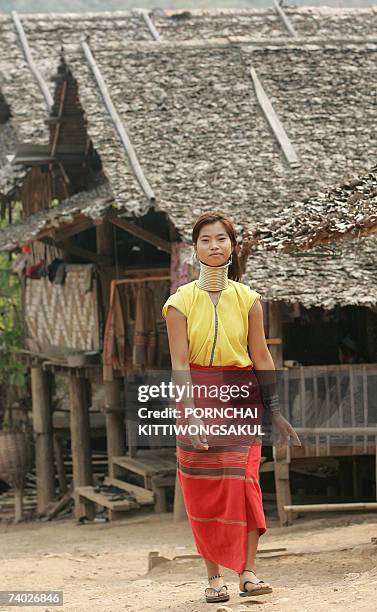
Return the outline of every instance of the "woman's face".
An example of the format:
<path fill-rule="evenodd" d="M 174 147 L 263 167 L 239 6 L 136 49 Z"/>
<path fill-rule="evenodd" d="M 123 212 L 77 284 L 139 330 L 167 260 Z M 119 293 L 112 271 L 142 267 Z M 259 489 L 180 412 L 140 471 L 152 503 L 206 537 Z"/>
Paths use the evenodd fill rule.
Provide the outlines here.
<path fill-rule="evenodd" d="M 194 246 L 195 251 L 199 260 L 207 265 L 214 266 L 221 266 L 227 263 L 233 250 L 231 240 L 227 232 L 225 227 L 221 221 L 218 221 L 203 225 L 200 230 L 197 242 Z"/>

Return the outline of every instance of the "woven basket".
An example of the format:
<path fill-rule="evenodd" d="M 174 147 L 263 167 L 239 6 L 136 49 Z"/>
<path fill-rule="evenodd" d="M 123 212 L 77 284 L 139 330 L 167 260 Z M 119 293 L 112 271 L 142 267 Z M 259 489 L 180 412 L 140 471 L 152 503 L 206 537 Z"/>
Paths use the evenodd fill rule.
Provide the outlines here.
<path fill-rule="evenodd" d="M 5 481 L 16 489 L 22 489 L 24 485 L 26 473 L 32 469 L 34 456 L 32 435 L 30 433 L 21 431 L 0 431 L 0 479 Z"/>

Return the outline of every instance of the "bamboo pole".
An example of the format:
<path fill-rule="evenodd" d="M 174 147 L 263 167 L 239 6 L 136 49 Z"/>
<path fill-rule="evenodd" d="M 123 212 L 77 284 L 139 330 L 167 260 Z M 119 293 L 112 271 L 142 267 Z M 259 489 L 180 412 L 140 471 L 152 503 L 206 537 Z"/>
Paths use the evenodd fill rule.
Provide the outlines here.
<path fill-rule="evenodd" d="M 266 118 L 278 143 L 282 150 L 285 157 L 291 168 L 297 168 L 300 164 L 299 159 L 289 138 L 272 105 L 260 81 L 254 68 L 250 68 L 250 72 L 253 82 L 257 99 L 262 111 Z"/>
<path fill-rule="evenodd" d="M 297 38 L 297 34 L 289 18 L 280 4 L 277 0 L 274 0 L 274 8 L 287 30 L 290 34 L 293 37 Z"/>
<path fill-rule="evenodd" d="M 11 11 L 11 15 L 25 56 L 26 61 L 32 73 L 36 80 L 44 98 L 47 109 L 50 111 L 53 105 L 53 98 L 37 66 L 34 61 L 22 23 L 16 11 Z"/>
<path fill-rule="evenodd" d="M 104 80 L 92 54 L 90 47 L 86 42 L 82 42 L 81 45 L 88 63 L 91 69 L 100 91 L 106 108 L 113 122 L 114 126 L 118 133 L 129 159 L 131 166 L 136 178 L 150 203 L 154 203 L 156 199 L 155 195 L 146 178 L 140 164 L 132 144 L 118 113 L 115 108 Z"/>
<path fill-rule="evenodd" d="M 145 9 L 140 9 L 139 12 L 144 20 L 151 34 L 153 39 L 158 42 L 161 40 L 161 36 L 151 18 L 149 14 L 149 11 Z"/>
<path fill-rule="evenodd" d="M 377 436 L 377 427 L 316 427 L 312 428 L 304 427 L 295 427 L 295 431 L 299 434 L 306 435 L 328 435 L 341 436 L 364 435 Z"/>
<path fill-rule="evenodd" d="M 283 509 L 287 512 L 291 511 L 298 512 L 316 512 L 358 510 L 377 510 L 377 502 L 353 502 L 351 503 L 342 503 L 324 504 L 290 505 L 285 505 Z"/>

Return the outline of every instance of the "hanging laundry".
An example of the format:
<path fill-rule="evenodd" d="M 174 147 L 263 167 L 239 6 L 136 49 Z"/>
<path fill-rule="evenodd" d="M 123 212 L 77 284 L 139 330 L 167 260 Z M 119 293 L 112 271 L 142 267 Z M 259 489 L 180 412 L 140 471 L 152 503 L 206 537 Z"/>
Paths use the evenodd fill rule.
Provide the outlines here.
<path fill-rule="evenodd" d="M 26 269 L 25 273 L 26 277 L 33 279 L 39 279 L 43 277 L 47 276 L 48 272 L 47 271 L 46 264 L 45 260 L 40 260 L 37 264 L 31 265 L 26 267 Z"/>
<path fill-rule="evenodd" d="M 65 280 L 66 272 L 66 262 L 59 258 L 55 258 L 47 268 L 49 281 L 54 284 L 63 285 Z"/>
<path fill-rule="evenodd" d="M 139 284 L 136 305 L 136 314 L 133 353 L 133 365 L 143 367 L 156 365 L 157 361 L 157 336 L 156 315 L 155 311 L 153 291 L 144 282 Z"/>
<path fill-rule="evenodd" d="M 103 344 L 103 377 L 105 381 L 109 381 L 113 380 L 113 369 L 120 370 L 125 376 L 127 363 L 126 338 L 125 319 L 119 290 L 120 288 L 114 279 L 111 283 L 109 308 L 105 328 Z"/>

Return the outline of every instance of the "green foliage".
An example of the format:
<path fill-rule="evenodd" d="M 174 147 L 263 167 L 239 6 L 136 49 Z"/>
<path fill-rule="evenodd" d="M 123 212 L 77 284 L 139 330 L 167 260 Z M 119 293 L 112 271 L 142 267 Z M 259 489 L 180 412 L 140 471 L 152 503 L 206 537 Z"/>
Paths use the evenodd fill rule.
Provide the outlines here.
<path fill-rule="evenodd" d="M 24 366 L 17 362 L 15 353 L 22 348 L 22 330 L 20 300 L 20 287 L 18 278 L 11 271 L 11 264 L 7 254 L 0 254 L 0 385 L 8 387 L 17 387 L 24 388 L 26 380 Z"/>

